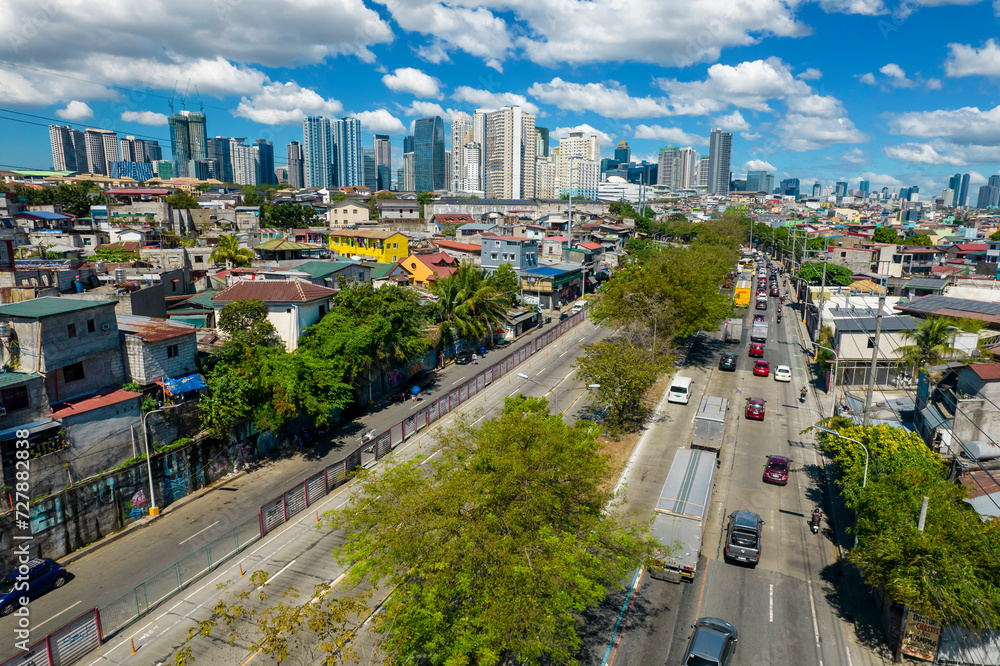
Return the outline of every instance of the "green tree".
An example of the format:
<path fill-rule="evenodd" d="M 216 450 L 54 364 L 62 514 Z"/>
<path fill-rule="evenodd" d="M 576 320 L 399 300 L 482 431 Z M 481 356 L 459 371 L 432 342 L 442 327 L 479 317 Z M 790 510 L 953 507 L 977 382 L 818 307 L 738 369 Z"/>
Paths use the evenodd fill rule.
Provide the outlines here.
<path fill-rule="evenodd" d="M 646 393 L 655 383 L 664 366 L 664 359 L 651 363 L 648 354 L 632 340 L 620 337 L 613 340 L 602 340 L 596 343 L 582 346 L 584 353 L 575 363 L 580 378 L 586 383 L 600 385 L 595 389 L 596 403 L 606 407 L 606 423 L 613 434 L 632 429 L 641 423 L 647 414 L 644 399 Z"/>
<path fill-rule="evenodd" d="M 54 203 L 61 204 L 65 213 L 81 218 L 89 216 L 92 203 L 103 203 L 105 199 L 99 187 L 89 180 L 74 184 L 61 184 L 56 187 L 53 197 Z"/>
<path fill-rule="evenodd" d="M 417 200 L 420 205 L 420 215 L 421 219 L 425 219 L 425 209 L 426 205 L 434 201 L 434 194 L 431 192 L 421 192 L 416 195 Z"/>
<path fill-rule="evenodd" d="M 293 202 L 282 202 L 277 204 L 265 204 L 261 206 L 261 214 L 262 226 L 282 229 L 299 228 L 307 228 L 311 226 L 316 226 L 319 220 L 319 215 L 311 205 L 305 205 Z"/>
<path fill-rule="evenodd" d="M 845 286 L 849 285 L 853 282 L 852 278 L 853 272 L 848 268 L 827 262 L 825 274 L 826 275 L 825 282 L 827 286 Z M 796 275 L 797 278 L 806 281 L 808 284 L 818 286 L 822 284 L 824 271 L 822 262 L 806 262 L 801 265 L 800 269 Z"/>
<path fill-rule="evenodd" d="M 435 283 L 432 289 L 439 300 L 428 305 L 428 314 L 432 321 L 438 325 L 441 345 L 458 338 L 480 339 L 489 332 L 495 330 L 504 320 L 506 313 L 504 298 L 494 285 L 485 280 L 482 269 L 469 264 L 462 264 L 453 274 Z"/>
<path fill-rule="evenodd" d="M 496 271 L 491 274 L 487 280 L 494 288 L 507 308 L 513 307 L 517 301 L 518 295 L 520 291 L 520 281 L 516 272 L 510 263 L 505 263 L 500 265 Z"/>
<path fill-rule="evenodd" d="M 94 259 L 98 261 L 102 261 L 110 263 L 129 263 L 137 261 L 140 253 L 118 248 L 119 249 L 99 248 L 95 249 Z"/>
<path fill-rule="evenodd" d="M 990 235 L 989 240 L 996 241 L 1000 241 L 1000 230 L 997 231 Z"/>
<path fill-rule="evenodd" d="M 264 195 L 261 194 L 255 186 L 249 185 L 242 186 L 242 193 L 241 202 L 243 206 L 261 206 L 266 203 L 266 199 Z"/>
<path fill-rule="evenodd" d="M 227 234 L 220 237 L 216 246 L 210 256 L 210 260 L 215 263 L 223 263 L 228 267 L 231 265 L 242 266 L 246 266 L 250 264 L 256 256 L 251 249 L 240 247 L 238 238 L 234 235 Z"/>
<path fill-rule="evenodd" d="M 966 355 L 949 344 L 953 336 L 952 330 L 956 327 L 955 322 L 949 318 L 943 317 L 928 317 L 917 322 L 915 329 L 901 331 L 901 337 L 911 343 L 898 347 L 894 351 L 901 354 L 901 365 L 910 368 L 914 375 L 921 369 L 951 360 L 963 359 Z"/>
<path fill-rule="evenodd" d="M 933 244 L 929 235 L 925 234 L 917 234 L 905 239 L 906 243 L 910 245 L 929 246 Z"/>
<path fill-rule="evenodd" d="M 879 227 L 875 229 L 872 237 L 872 241 L 878 243 L 886 243 L 890 244 L 899 243 L 900 239 L 895 230 L 889 227 Z"/>
<path fill-rule="evenodd" d="M 196 197 L 184 191 L 178 190 L 165 197 L 165 201 L 174 209 L 196 209 L 200 208 Z"/>
<path fill-rule="evenodd" d="M 276 331 L 268 319 L 268 308 L 262 301 L 254 300 L 241 300 L 229 303 L 222 308 L 217 323 L 217 327 L 231 337 L 241 334 L 249 334 L 253 338 L 247 342 L 254 344 L 270 344 L 276 336 Z"/>
<path fill-rule="evenodd" d="M 390 663 L 468 664 L 533 663 L 571 663 L 580 644 L 578 614 L 603 600 L 635 567 L 652 555 L 653 543 L 643 530 L 607 508 L 617 503 L 610 490 L 616 472 L 595 439 L 595 429 L 581 421 L 572 427 L 549 413 L 545 399 L 519 397 L 506 399 L 504 413 L 477 426 L 464 420 L 442 435 L 442 449 L 428 473 L 417 461 L 402 461 L 376 475 L 361 471 L 359 491 L 343 509 L 333 514 L 331 526 L 343 530 L 346 541 L 337 554 L 341 561 L 352 564 L 348 580 L 395 588 L 374 620 Z"/>

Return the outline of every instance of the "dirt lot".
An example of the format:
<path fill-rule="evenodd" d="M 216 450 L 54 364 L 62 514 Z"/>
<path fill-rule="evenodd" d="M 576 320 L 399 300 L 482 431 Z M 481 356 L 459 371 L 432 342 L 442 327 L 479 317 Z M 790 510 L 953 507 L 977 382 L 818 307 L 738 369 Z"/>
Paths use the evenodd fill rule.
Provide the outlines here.
<path fill-rule="evenodd" d="M 605 452 L 611 456 L 612 466 L 619 471 L 623 468 L 642 434 L 641 430 L 623 435 L 620 439 L 612 439 L 604 435 L 598 437 L 598 442 L 602 444 Z M 654 410 L 656 404 L 666 389 L 672 374 L 666 372 L 647 393 L 645 399 L 646 406 L 650 413 Z"/>

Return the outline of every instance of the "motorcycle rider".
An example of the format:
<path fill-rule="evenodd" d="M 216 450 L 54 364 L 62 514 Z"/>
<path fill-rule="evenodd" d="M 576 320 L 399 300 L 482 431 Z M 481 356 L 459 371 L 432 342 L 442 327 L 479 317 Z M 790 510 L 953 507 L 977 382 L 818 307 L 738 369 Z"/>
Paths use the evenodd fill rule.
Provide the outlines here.
<path fill-rule="evenodd" d="M 804 401 L 807 395 L 807 387 L 803 386 L 801 389 L 800 394 L 800 401 Z"/>
<path fill-rule="evenodd" d="M 811 528 L 814 533 L 818 531 L 820 527 L 823 516 L 822 511 L 817 507 L 812 513 L 810 524 Z"/>

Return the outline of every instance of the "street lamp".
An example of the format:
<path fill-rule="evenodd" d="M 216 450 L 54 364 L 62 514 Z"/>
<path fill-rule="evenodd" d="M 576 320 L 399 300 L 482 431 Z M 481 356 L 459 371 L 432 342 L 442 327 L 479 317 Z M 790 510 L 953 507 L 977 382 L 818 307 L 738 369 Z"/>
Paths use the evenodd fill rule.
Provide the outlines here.
<path fill-rule="evenodd" d="M 557 413 L 559 410 L 559 384 L 554 387 L 549 387 L 523 373 L 518 372 L 517 376 L 521 378 L 532 382 L 544 388 L 548 389 L 549 392 L 554 392 L 555 398 L 555 406 Z M 591 384 L 586 387 L 589 388 L 599 388 L 601 384 Z"/>
<path fill-rule="evenodd" d="M 865 454 L 865 463 L 863 477 L 863 489 L 866 485 L 869 457 L 869 453 L 867 448 L 864 444 L 857 440 L 847 437 L 832 429 L 817 425 L 812 427 L 820 431 L 855 443 L 861 446 Z"/>
<path fill-rule="evenodd" d="M 143 436 L 145 445 L 150 489 L 150 516 L 154 517 L 160 514 L 160 509 L 156 506 L 151 461 L 149 445 L 149 438 L 146 426 L 146 419 L 152 414 L 160 412 L 165 412 L 166 410 L 178 407 L 180 405 L 168 405 L 152 411 L 145 413 L 142 418 L 142 422 Z"/>

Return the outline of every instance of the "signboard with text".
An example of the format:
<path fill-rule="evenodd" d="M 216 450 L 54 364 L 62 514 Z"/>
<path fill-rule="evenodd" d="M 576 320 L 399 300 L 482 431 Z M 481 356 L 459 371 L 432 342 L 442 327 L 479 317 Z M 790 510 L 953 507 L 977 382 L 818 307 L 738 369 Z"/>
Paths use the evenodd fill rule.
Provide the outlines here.
<path fill-rule="evenodd" d="M 900 654 L 922 660 L 933 661 L 936 656 L 939 644 L 941 628 L 937 621 L 912 611 L 908 610 L 904 616 L 903 629 L 900 650 Z"/>

